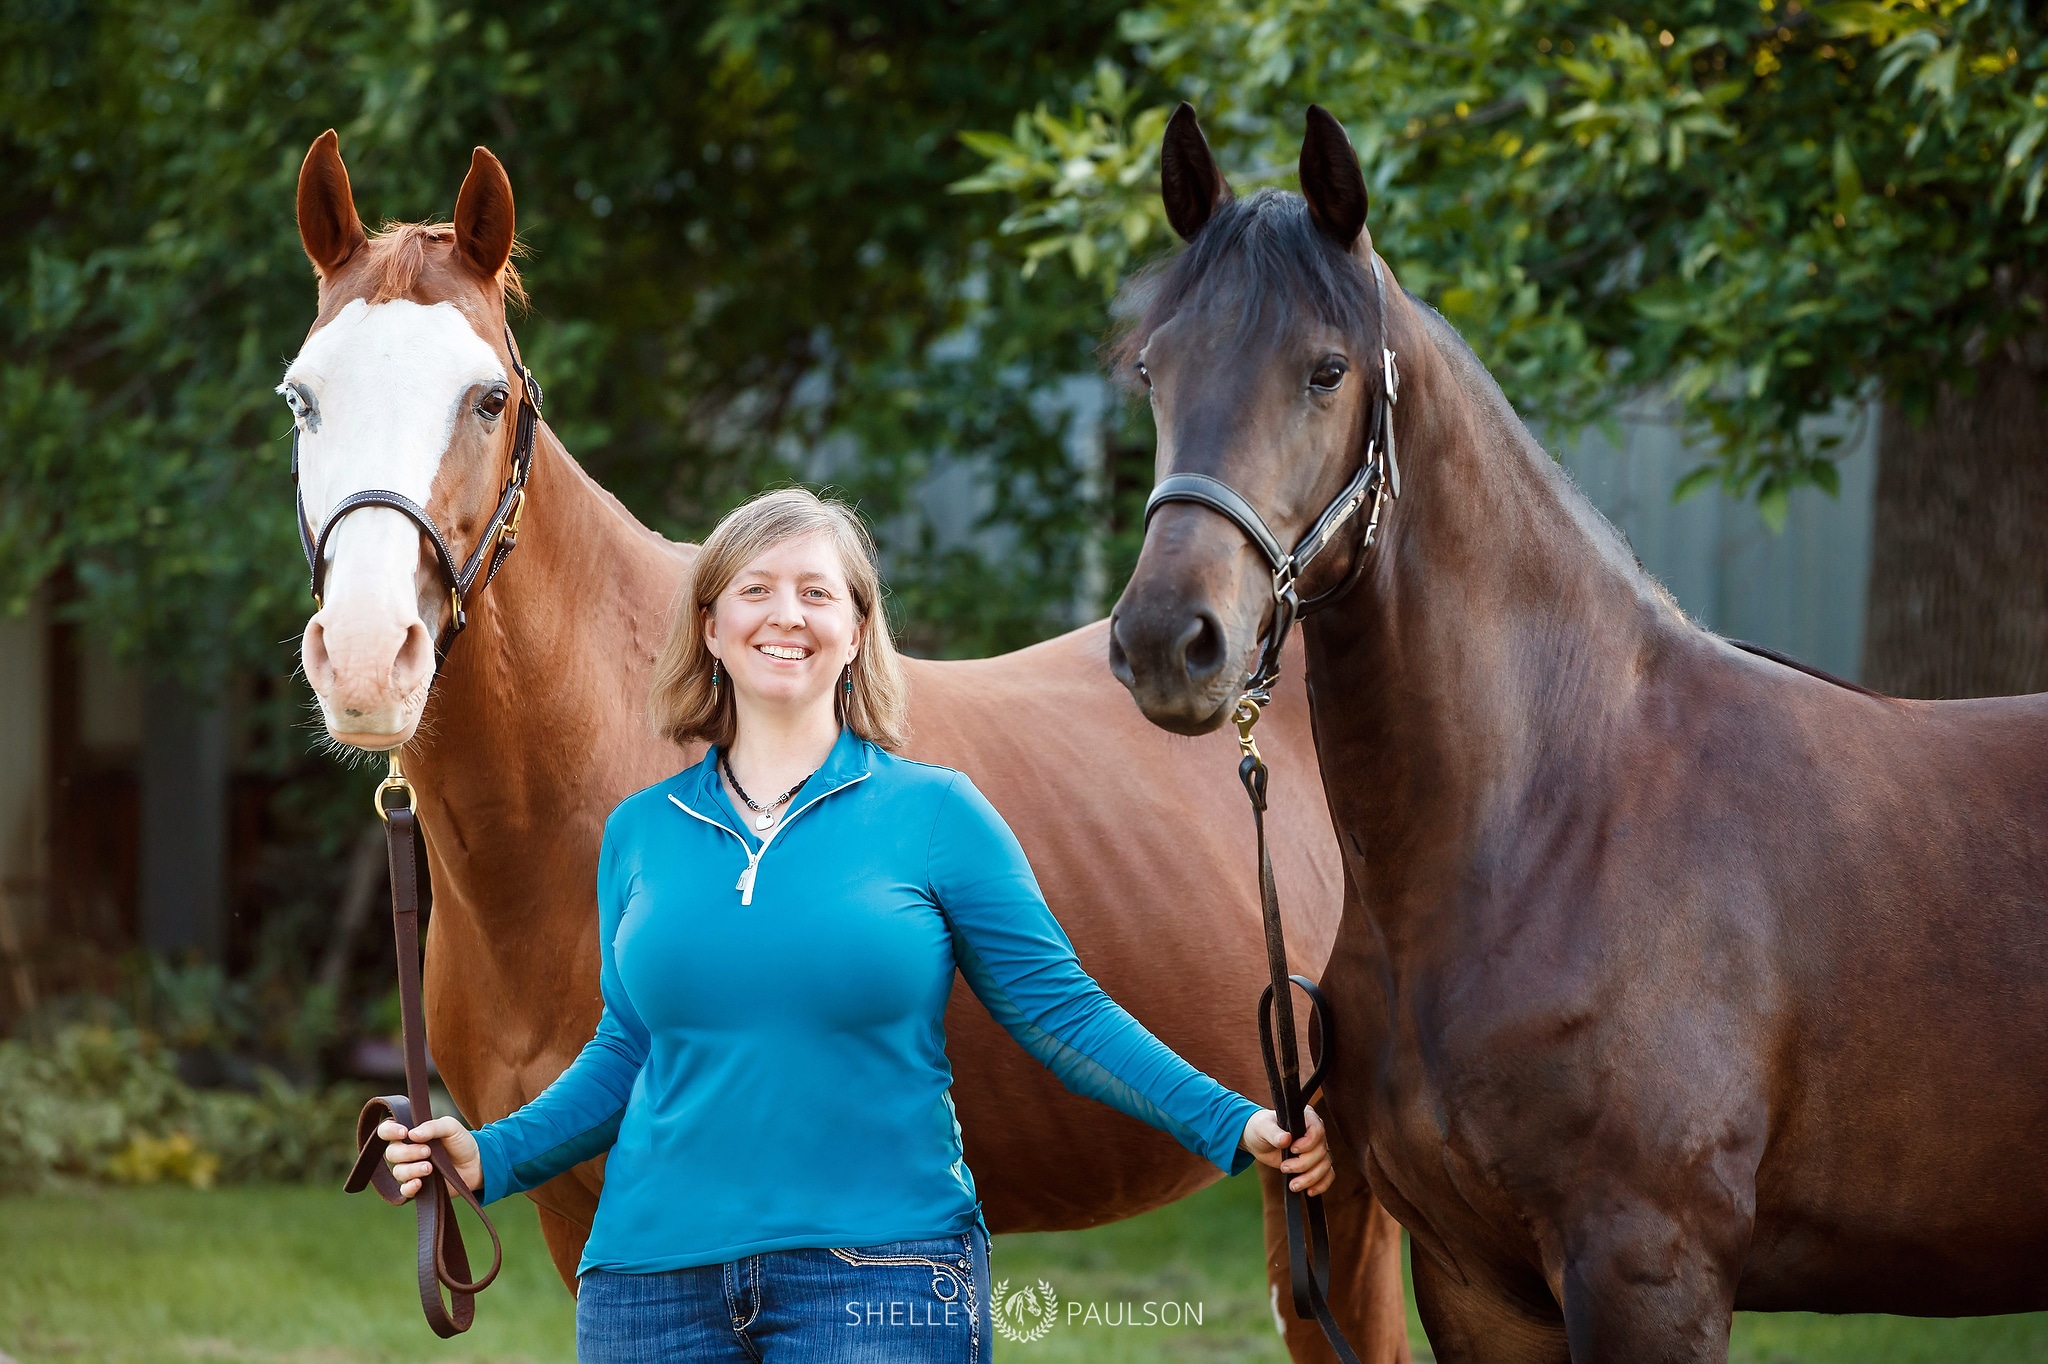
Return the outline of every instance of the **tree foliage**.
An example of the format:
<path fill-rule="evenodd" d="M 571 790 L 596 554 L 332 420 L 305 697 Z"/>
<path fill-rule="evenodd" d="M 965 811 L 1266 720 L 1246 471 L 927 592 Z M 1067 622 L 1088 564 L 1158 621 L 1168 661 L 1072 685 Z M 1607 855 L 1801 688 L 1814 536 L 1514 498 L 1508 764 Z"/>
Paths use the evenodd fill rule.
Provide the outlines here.
<path fill-rule="evenodd" d="M 1002 226 L 1029 268 L 1054 259 L 1107 287 L 1169 240 L 1156 194 L 1158 132 L 1171 100 L 1193 100 L 1228 173 L 1239 187 L 1291 182 L 1305 105 L 1319 101 L 1347 123 L 1369 177 L 1374 241 L 1409 286 L 1459 327 L 1527 415 L 1568 427 L 1597 417 L 1628 391 L 1668 383 L 1692 426 L 1718 439 L 1719 456 L 1680 490 L 1721 483 L 1781 521 L 1788 491 L 1805 482 L 1835 488 L 1833 437 L 1814 434 L 1808 419 L 1875 388 L 1910 414 L 1925 414 L 1944 383 L 1968 392 L 1979 359 L 2041 330 L 2048 165 L 2048 35 L 2020 0 L 1683 0 L 1595 5 L 1574 0 L 1370 0 L 1161 0 L 1120 16 L 1127 66 L 1104 65 L 1084 99 L 1024 107 L 1007 131 L 968 138 L 986 165 L 956 189 L 1009 194 L 1016 208 Z"/>
<path fill-rule="evenodd" d="M 720 511 L 768 481 L 798 476 L 841 485 L 879 520 L 914 641 L 930 649 L 981 649 L 1030 640 L 1068 619 L 1073 567 L 1099 508 L 1070 466 L 1048 384 L 1088 366 L 1099 304 L 1082 289 L 1018 291 L 1015 265 L 985 247 L 998 207 L 944 192 L 978 163 L 951 135 L 1070 89 L 1113 35 L 1113 8 L 1096 0 L 916 0 L 887 10 L 829 0 L 735 0 L 692 8 L 619 0 L 485 6 L 236 0 L 18 0 L 0 11 L 0 602 L 16 612 L 56 574 L 70 584 L 61 608 L 133 654 L 203 673 L 226 664 L 284 674 L 306 606 L 287 478 L 289 418 L 271 389 L 312 319 L 313 283 L 292 222 L 294 176 L 312 137 L 337 127 L 366 222 L 447 217 L 473 143 L 489 144 L 511 170 L 534 309 L 514 326 L 550 397 L 548 416 L 569 447 L 638 513 L 669 534 L 702 534 Z M 944 541 L 912 493 L 948 458 L 972 463 L 1001 553 Z"/>

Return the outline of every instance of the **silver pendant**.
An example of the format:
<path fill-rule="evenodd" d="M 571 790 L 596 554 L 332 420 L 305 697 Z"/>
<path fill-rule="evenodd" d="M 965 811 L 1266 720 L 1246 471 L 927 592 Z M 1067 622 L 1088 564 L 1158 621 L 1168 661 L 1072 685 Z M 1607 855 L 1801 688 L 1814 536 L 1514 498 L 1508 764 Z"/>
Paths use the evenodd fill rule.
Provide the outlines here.
<path fill-rule="evenodd" d="M 754 827 L 758 830 L 765 831 L 773 825 L 775 818 L 773 810 L 760 813 L 754 821 Z"/>

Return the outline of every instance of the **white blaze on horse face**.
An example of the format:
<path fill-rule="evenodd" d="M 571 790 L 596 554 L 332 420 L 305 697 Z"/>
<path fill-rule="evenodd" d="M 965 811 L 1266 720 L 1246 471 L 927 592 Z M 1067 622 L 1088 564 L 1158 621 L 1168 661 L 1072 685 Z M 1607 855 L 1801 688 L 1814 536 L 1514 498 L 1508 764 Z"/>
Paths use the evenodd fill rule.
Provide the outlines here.
<path fill-rule="evenodd" d="M 311 336 L 285 375 L 278 392 L 300 394 L 300 480 L 306 515 L 316 531 L 345 497 L 368 488 L 397 492 L 425 508 L 456 427 L 478 386 L 506 382 L 504 367 L 496 352 L 451 303 L 427 305 L 401 300 L 371 305 L 357 299 Z M 322 606 L 307 626 L 301 654 L 330 733 L 338 741 L 376 749 L 403 743 L 416 728 L 433 673 L 434 614 L 422 617 L 422 599 L 436 603 L 447 588 L 424 562 L 420 530 L 398 511 L 370 506 L 350 513 L 329 537 Z"/>

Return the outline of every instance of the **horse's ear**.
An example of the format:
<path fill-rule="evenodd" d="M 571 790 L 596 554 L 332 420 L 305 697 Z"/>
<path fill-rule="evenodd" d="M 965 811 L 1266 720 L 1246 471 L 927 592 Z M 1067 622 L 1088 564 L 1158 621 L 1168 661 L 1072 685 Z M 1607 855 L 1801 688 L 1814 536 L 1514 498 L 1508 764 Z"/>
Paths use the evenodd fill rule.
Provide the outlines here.
<path fill-rule="evenodd" d="M 1217 208 L 1233 199 L 1232 192 L 1215 163 L 1191 104 L 1183 102 L 1172 116 L 1165 131 L 1161 155 L 1162 196 L 1171 226 L 1185 240 L 1192 241 Z"/>
<path fill-rule="evenodd" d="M 348 174 L 338 150 L 338 137 L 332 128 L 318 137 L 312 144 L 302 164 L 297 190 L 296 214 L 303 247 L 318 272 L 327 278 L 344 265 L 367 238 L 355 208 Z"/>
<path fill-rule="evenodd" d="M 472 163 L 458 196 L 454 218 L 458 254 L 481 278 L 496 281 L 513 251 L 515 224 L 513 197 L 509 179 L 500 161 L 487 149 L 479 145 L 474 149 Z"/>
<path fill-rule="evenodd" d="M 1300 184 L 1317 228 L 1343 249 L 1351 250 L 1366 225 L 1369 197 L 1357 156 L 1341 124 L 1322 107 L 1313 105 L 1308 110 L 1306 132 L 1299 163 Z"/>

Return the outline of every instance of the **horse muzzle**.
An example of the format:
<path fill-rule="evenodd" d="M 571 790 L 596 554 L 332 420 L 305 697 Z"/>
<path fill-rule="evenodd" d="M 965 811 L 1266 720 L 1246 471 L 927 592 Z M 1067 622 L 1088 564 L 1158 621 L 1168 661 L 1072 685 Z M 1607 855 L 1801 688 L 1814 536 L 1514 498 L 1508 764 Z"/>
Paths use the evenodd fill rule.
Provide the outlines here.
<path fill-rule="evenodd" d="M 415 613 L 408 619 L 394 612 L 326 606 L 309 621 L 301 645 L 305 674 L 318 700 L 329 736 L 337 743 L 372 750 L 390 749 L 409 741 L 418 726 L 435 670 L 434 635 Z"/>

